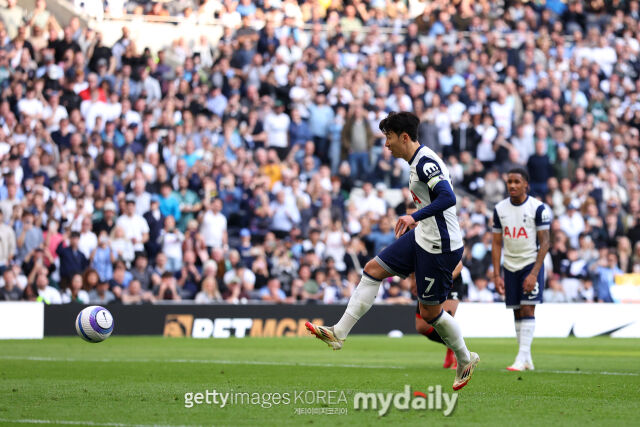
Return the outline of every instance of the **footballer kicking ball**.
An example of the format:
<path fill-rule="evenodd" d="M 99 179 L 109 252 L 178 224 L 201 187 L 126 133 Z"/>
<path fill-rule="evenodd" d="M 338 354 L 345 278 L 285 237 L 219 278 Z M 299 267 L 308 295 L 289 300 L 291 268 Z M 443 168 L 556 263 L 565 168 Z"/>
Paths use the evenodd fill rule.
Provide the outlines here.
<path fill-rule="evenodd" d="M 78 315 L 75 323 L 76 331 L 80 337 L 89 342 L 95 343 L 104 341 L 110 336 L 113 330 L 113 318 L 110 312 L 102 306 L 89 306 L 82 310 Z"/>

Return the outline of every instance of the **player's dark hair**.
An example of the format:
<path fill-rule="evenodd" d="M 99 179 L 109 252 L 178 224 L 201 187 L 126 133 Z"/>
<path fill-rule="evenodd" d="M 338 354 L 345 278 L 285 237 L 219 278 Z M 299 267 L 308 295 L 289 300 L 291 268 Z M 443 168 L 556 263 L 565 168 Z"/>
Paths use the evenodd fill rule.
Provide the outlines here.
<path fill-rule="evenodd" d="M 528 183 L 529 181 L 529 175 L 527 171 L 524 168 L 518 167 L 514 168 L 513 168 L 508 171 L 508 174 L 517 174 L 521 175 L 524 180 Z"/>
<path fill-rule="evenodd" d="M 420 120 L 416 115 L 410 112 L 390 112 L 387 117 L 382 120 L 379 125 L 379 129 L 384 133 L 393 132 L 399 135 L 406 132 L 413 142 L 418 140 L 418 128 Z"/>

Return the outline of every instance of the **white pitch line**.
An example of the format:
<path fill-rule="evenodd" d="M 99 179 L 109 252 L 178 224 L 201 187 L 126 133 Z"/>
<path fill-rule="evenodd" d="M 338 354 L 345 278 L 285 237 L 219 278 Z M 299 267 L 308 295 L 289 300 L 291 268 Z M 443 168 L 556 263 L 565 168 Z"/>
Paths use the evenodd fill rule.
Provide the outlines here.
<path fill-rule="evenodd" d="M 152 425 L 136 424 L 114 423 L 108 422 L 104 423 L 89 421 L 56 420 L 38 419 L 16 419 L 16 420 L 0 418 L 0 423 L 32 424 L 43 424 L 66 425 L 80 425 L 93 426 L 116 427 L 183 427 L 185 426 L 163 425 Z"/>
<path fill-rule="evenodd" d="M 302 362 L 253 361 L 247 360 L 217 360 L 213 359 L 209 360 L 197 359 L 132 359 L 128 360 L 112 359 L 89 359 L 67 358 L 42 357 L 34 356 L 20 357 L 16 356 L 0 356 L 0 360 L 18 360 L 39 361 L 62 362 L 85 362 L 108 363 L 136 362 L 139 363 L 172 363 L 187 364 L 191 363 L 198 364 L 248 365 L 267 366 L 282 366 L 293 367 L 297 366 L 306 367 L 352 368 L 371 369 L 406 369 L 406 367 L 398 366 L 367 365 L 351 364 L 310 363 Z"/>
<path fill-rule="evenodd" d="M 573 374 L 596 375 L 600 375 L 623 376 L 640 376 L 640 373 L 624 372 L 617 372 L 603 371 L 599 372 L 589 371 L 582 371 L 560 370 L 537 370 L 535 371 L 544 373 L 567 374 Z"/>
<path fill-rule="evenodd" d="M 371 369 L 390 369 L 401 370 L 410 368 L 405 366 L 392 366 L 370 365 L 317 363 L 295 362 L 261 361 L 239 360 L 226 360 L 182 359 L 132 359 L 125 362 L 148 363 L 209 364 L 236 365 L 277 366 L 284 366 L 293 367 L 297 366 L 304 367 L 352 368 Z M 94 359 L 62 358 L 31 356 L 22 357 L 16 356 L 0 356 L 0 360 L 21 360 L 34 361 L 57 362 L 84 362 L 107 363 L 120 363 L 124 360 L 116 359 Z M 542 370 L 538 369 L 534 372 L 544 373 L 563 374 L 624 376 L 640 376 L 640 373 L 626 372 L 598 371 L 549 370 Z M 506 370 L 494 369 L 493 371 L 508 373 Z"/>
<path fill-rule="evenodd" d="M 640 373 L 626 372 L 597 371 L 586 371 L 564 370 L 550 370 L 536 369 L 533 371 L 521 371 L 528 375 L 532 375 L 536 373 L 566 374 L 589 375 L 621 376 L 640 376 Z M 508 371 L 505 369 L 495 369 L 489 368 L 484 370 L 499 372 L 506 374 L 512 375 L 515 373 L 512 371 Z"/>

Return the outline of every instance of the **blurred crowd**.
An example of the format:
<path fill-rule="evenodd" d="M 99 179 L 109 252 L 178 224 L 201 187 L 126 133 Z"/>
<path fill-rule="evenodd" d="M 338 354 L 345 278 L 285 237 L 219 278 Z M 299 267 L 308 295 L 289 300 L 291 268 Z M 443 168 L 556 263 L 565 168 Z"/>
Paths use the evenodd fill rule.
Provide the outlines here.
<path fill-rule="evenodd" d="M 0 299 L 40 300 L 49 303 L 141 303 L 165 300 L 240 303 L 249 301 L 334 303 L 347 301 L 366 262 L 394 239 L 394 222 L 414 204 L 407 188 L 409 166 L 386 151 L 378 123 L 389 111 L 410 110 L 420 117 L 419 141 L 440 153 L 449 165 L 465 240 L 463 277 L 469 301 L 500 301 L 491 282 L 491 221 L 493 205 L 505 196 L 504 172 L 517 165 L 529 168 L 531 194 L 547 202 L 553 212 L 545 301 L 614 301 L 610 290 L 617 274 L 640 272 L 640 135 L 640 9 L 637 1 L 539 2 L 435 1 L 417 4 L 400 1 L 233 1 L 171 2 L 172 6 L 205 10 L 226 22 L 220 43 L 168 41 L 166 49 L 156 52 L 137 46 L 126 27 L 114 46 L 104 46 L 101 35 L 73 20 L 61 29 L 41 0 L 29 14 L 10 0 L 0 11 L 0 129 Z M 388 279 L 380 289 L 380 302 L 407 303 L 413 300 L 410 280 Z M 156 9 L 161 2 L 141 6 Z"/>

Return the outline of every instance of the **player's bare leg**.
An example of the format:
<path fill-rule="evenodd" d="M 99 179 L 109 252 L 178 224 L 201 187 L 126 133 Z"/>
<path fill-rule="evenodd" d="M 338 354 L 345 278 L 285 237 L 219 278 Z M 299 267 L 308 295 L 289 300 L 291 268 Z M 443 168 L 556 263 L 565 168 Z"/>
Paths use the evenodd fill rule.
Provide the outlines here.
<path fill-rule="evenodd" d="M 344 341 L 353 327 L 357 322 L 371 307 L 377 295 L 382 280 L 391 276 L 374 258 L 368 262 L 365 266 L 363 275 L 360 281 L 349 300 L 347 307 L 344 314 L 337 324 L 331 327 L 327 327 L 313 324 L 309 322 L 305 323 L 306 328 L 314 335 L 326 343 L 335 350 L 341 349 Z"/>
<path fill-rule="evenodd" d="M 535 305 L 522 305 L 520 308 L 514 309 L 514 317 L 515 321 L 518 346 L 519 350 L 515 360 L 513 364 L 507 367 L 507 370 L 513 371 L 534 370 L 531 354 L 531 345 L 535 328 Z"/>
<path fill-rule="evenodd" d="M 455 354 L 458 364 L 456 371 L 456 377 L 453 384 L 453 389 L 458 390 L 465 386 L 469 381 L 479 361 L 479 357 L 477 353 L 469 352 L 463 339 L 459 325 L 450 314 L 443 310 L 443 304 L 431 305 L 426 305 L 420 302 L 420 313 L 423 319 L 427 320 L 436 330 L 445 343 Z"/>

